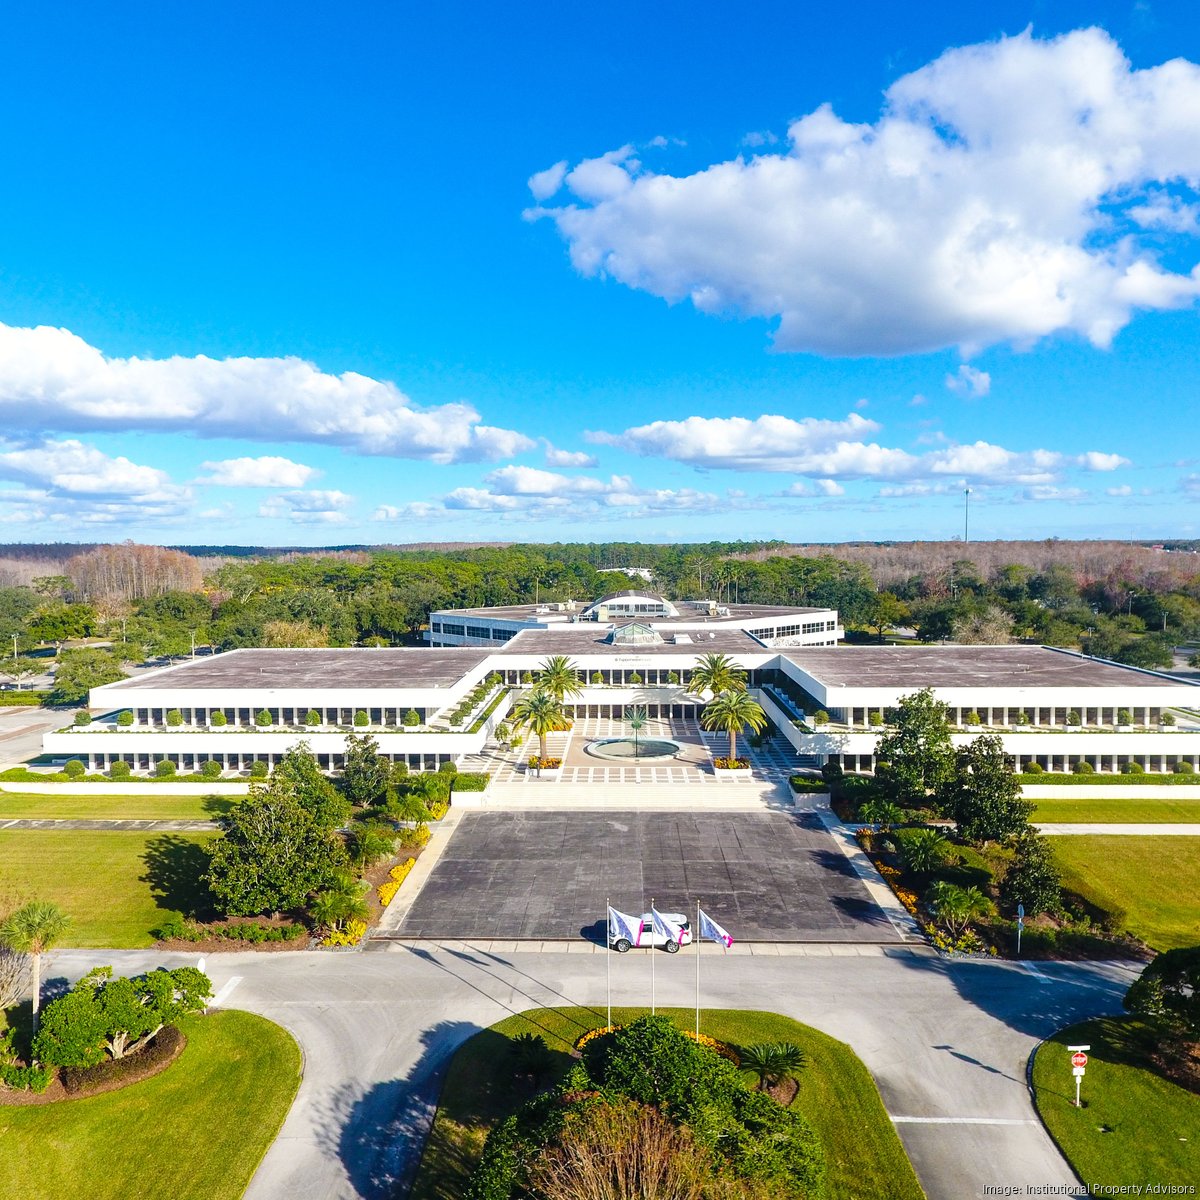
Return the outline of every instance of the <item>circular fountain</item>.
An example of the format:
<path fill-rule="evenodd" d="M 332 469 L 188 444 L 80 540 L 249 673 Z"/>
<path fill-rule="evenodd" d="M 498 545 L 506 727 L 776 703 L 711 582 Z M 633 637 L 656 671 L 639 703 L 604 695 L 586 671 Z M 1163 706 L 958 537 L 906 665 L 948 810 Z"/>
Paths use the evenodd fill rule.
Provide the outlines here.
<path fill-rule="evenodd" d="M 681 744 L 670 739 L 653 737 L 645 738 L 616 737 L 597 740 L 590 743 L 585 747 L 586 753 L 598 758 L 622 762 L 661 761 L 676 757 L 682 748 Z"/>

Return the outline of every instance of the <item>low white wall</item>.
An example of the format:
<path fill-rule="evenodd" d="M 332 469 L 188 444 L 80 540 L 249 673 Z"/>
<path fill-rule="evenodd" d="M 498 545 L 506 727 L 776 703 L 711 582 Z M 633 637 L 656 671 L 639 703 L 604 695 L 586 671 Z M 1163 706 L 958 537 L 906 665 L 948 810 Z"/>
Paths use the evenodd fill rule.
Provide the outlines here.
<path fill-rule="evenodd" d="M 245 796 L 248 790 L 249 783 L 218 782 L 210 784 L 186 782 L 177 783 L 133 779 L 124 782 L 108 784 L 90 783 L 85 781 L 36 783 L 0 782 L 0 791 L 29 794 L 86 796 L 118 796 L 134 794 L 152 794 L 194 796 Z"/>
<path fill-rule="evenodd" d="M 1082 785 L 1025 785 L 1022 790 L 1024 798 L 1032 800 L 1083 798 L 1094 801 L 1107 798 L 1116 799 L 1200 799 L 1200 785 L 1173 785 L 1148 783 L 1132 785 L 1099 785 L 1093 788 Z"/>

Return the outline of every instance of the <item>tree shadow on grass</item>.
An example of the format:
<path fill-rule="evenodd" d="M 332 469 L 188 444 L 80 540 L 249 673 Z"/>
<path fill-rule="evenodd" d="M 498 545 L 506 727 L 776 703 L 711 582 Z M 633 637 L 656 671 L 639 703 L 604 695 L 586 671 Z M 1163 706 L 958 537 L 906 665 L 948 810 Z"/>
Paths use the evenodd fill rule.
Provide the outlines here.
<path fill-rule="evenodd" d="M 210 795 L 202 797 L 201 806 L 206 815 L 212 819 L 216 819 L 229 813 L 235 806 L 241 802 L 241 798 L 227 796 Z"/>
<path fill-rule="evenodd" d="M 147 872 L 139 878 L 149 885 L 154 899 L 161 908 L 181 912 L 194 919 L 205 920 L 216 915 L 211 893 L 203 877 L 209 866 L 209 856 L 203 845 L 178 835 L 164 834 L 149 839 L 143 857 Z"/>

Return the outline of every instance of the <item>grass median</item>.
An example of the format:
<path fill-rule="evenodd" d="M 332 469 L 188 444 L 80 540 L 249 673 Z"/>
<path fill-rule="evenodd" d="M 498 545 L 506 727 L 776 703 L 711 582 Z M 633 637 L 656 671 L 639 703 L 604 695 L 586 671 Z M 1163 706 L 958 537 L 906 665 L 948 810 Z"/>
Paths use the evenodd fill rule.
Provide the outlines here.
<path fill-rule="evenodd" d="M 1143 823 L 1152 824 L 1175 823 L 1197 823 L 1200 827 L 1200 799 L 1151 798 L 1147 799 L 1119 799 L 1103 796 L 1071 796 L 1036 801 L 1036 808 L 1032 820 L 1036 823 L 1066 824 L 1071 823 Z"/>
<path fill-rule="evenodd" d="M 20 897 L 54 901 L 73 919 L 60 947 L 142 948 L 154 944 L 150 933 L 168 911 L 203 912 L 208 908 L 208 892 L 200 878 L 208 862 L 203 848 L 217 835 L 64 830 L 0 830 L 0 882 Z"/>
<path fill-rule="evenodd" d="M 828 1200 L 870 1197 L 874 1200 L 923 1200 L 924 1194 L 870 1075 L 850 1047 L 817 1030 L 777 1014 L 734 1010 L 703 1010 L 701 1032 L 735 1045 L 785 1041 L 795 1042 L 811 1061 L 800 1077 L 800 1088 L 793 1107 L 809 1120 L 825 1147 Z M 449 1200 L 461 1196 L 492 1126 L 516 1107 L 507 1050 L 509 1040 L 523 1031 L 540 1034 L 555 1054 L 556 1078 L 562 1078 L 572 1061 L 569 1055 L 575 1040 L 590 1029 L 605 1024 L 605 1012 L 586 1008 L 535 1009 L 506 1019 L 464 1042 L 449 1066 L 429 1140 L 409 1200 Z M 681 1029 L 694 1028 L 694 1010 L 659 1008 L 659 1014 L 671 1017 Z M 645 1014 L 647 1009 L 613 1008 L 613 1022 L 623 1023 Z"/>
<path fill-rule="evenodd" d="M 1196 836 L 1061 835 L 1050 838 L 1066 887 L 1100 910 L 1125 914 L 1120 924 L 1158 951 L 1200 944 L 1200 895 L 1194 883 L 1200 876 L 1200 828 Z"/>
<path fill-rule="evenodd" d="M 263 1018 L 243 1012 L 225 1011 L 180 1022 L 188 1041 L 180 1058 L 163 1073 L 115 1092 L 42 1106 L 0 1108 L 0 1136 L 6 1151 L 0 1155 L 0 1195 L 29 1200 L 55 1200 L 70 1196 L 87 1196 L 91 1200 L 121 1200 L 169 1195 L 174 1200 L 238 1200 L 286 1116 L 300 1083 L 301 1054 L 289 1033 Z"/>
<path fill-rule="evenodd" d="M 1149 1185 L 1194 1185 L 1200 1177 L 1200 1097 L 1155 1073 L 1147 1057 L 1144 1027 L 1129 1018 L 1105 1018 L 1063 1029 L 1040 1047 L 1035 1058 L 1033 1078 L 1036 1105 L 1044 1123 L 1075 1171 L 1086 1184 L 1117 1188 Z M 1088 1063 L 1081 1087 L 1082 1109 L 1076 1109 L 1068 1045 L 1089 1045 Z"/>
<path fill-rule="evenodd" d="M 242 798 L 223 796 L 187 796 L 155 794 L 147 787 L 138 792 L 127 795 L 53 795 L 0 792 L 0 819 L 73 819 L 214 820 L 228 811 Z"/>

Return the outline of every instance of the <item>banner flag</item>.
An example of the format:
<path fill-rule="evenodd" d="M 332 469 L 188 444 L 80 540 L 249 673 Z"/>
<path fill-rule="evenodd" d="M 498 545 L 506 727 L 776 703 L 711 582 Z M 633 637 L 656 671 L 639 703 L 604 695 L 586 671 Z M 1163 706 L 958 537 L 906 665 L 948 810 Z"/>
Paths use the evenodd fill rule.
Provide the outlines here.
<path fill-rule="evenodd" d="M 708 916 L 702 909 L 698 909 L 700 931 L 700 936 L 721 944 L 726 950 L 733 945 L 733 938 L 717 923 Z"/>
<path fill-rule="evenodd" d="M 608 911 L 609 937 L 610 943 L 624 938 L 634 946 L 639 946 L 644 926 L 641 918 L 622 913 L 609 906 Z"/>
<path fill-rule="evenodd" d="M 678 944 L 682 944 L 684 933 L 682 926 L 676 925 L 652 907 L 651 914 L 655 933 Z"/>

